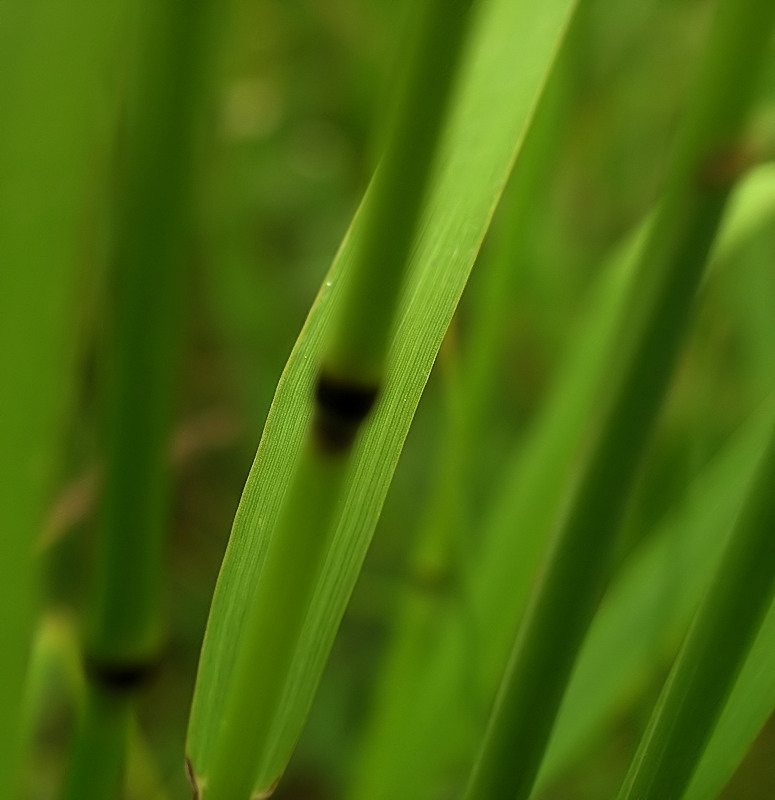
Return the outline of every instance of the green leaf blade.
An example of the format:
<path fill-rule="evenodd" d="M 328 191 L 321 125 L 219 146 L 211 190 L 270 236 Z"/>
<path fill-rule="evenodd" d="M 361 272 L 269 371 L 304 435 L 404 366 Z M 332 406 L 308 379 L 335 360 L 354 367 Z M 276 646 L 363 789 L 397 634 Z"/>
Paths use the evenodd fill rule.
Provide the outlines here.
<path fill-rule="evenodd" d="M 296 656 L 282 692 L 281 707 L 273 722 L 272 749 L 260 755 L 261 764 L 257 787 L 267 788 L 281 773 L 301 727 L 374 528 L 415 409 L 488 224 L 520 140 L 573 5 L 569 0 L 557 0 L 538 9 L 533 4 L 496 1 L 482 6 L 482 14 L 444 141 L 419 237 L 415 247 L 388 364 L 386 390 L 357 447 L 343 500 L 334 524 L 333 539 L 296 648 Z M 266 548 L 311 410 L 308 402 L 323 339 L 358 232 L 358 218 L 323 285 L 281 379 L 235 523 L 216 592 L 202 657 L 189 730 L 188 751 L 198 780 L 206 784 L 225 680 L 232 667 L 245 607 L 252 600 Z"/>

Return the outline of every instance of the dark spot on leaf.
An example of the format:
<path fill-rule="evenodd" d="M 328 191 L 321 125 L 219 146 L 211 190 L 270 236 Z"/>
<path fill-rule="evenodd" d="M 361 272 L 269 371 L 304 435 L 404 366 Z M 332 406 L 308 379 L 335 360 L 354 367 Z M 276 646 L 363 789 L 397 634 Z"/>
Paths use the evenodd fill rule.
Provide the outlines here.
<path fill-rule="evenodd" d="M 315 395 L 316 404 L 313 428 L 315 439 L 323 451 L 330 453 L 344 453 L 350 448 L 361 425 L 375 403 L 378 392 L 378 387 L 344 379 L 332 377 L 323 372 L 318 379 Z"/>

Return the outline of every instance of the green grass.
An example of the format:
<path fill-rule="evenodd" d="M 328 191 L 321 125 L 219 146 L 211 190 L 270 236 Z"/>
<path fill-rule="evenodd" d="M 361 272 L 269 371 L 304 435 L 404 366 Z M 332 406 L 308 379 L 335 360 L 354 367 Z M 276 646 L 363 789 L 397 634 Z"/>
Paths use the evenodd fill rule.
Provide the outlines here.
<path fill-rule="evenodd" d="M 775 787 L 756 753 L 771 750 L 775 685 L 772 556 L 775 287 L 770 266 L 775 238 L 775 74 L 771 5 L 763 0 L 576 0 L 484 0 L 398 5 L 380 0 L 210 2 L 74 5 L 12 0 L 0 10 L 0 495 L 5 516 L 0 579 L 0 795 L 7 797 L 251 800 L 274 789 L 278 798 L 445 800 L 449 798 L 769 798 Z"/>

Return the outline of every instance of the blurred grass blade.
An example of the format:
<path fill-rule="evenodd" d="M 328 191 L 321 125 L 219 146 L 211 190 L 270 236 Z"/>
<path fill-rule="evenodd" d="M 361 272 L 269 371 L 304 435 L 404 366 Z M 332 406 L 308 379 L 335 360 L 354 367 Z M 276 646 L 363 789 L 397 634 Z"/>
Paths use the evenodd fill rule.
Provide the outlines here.
<path fill-rule="evenodd" d="M 117 797 L 121 786 L 132 716 L 131 697 L 126 693 L 111 692 L 100 685 L 88 685 L 83 707 L 80 711 L 79 724 L 69 751 L 69 761 L 62 796 L 68 800 L 80 797 L 104 798 L 110 800 Z"/>
<path fill-rule="evenodd" d="M 633 482 L 657 415 L 686 328 L 707 257 L 736 174 L 725 167 L 740 130 L 768 39 L 771 7 L 755 1 L 722 3 L 719 7 L 700 74 L 673 156 L 665 196 L 644 248 L 633 292 L 619 326 L 604 395 L 570 499 L 563 511 L 540 582 L 518 634 L 466 796 L 472 800 L 527 797 L 532 789 L 575 658 L 594 614 L 606 580 L 616 535 Z"/>
<path fill-rule="evenodd" d="M 579 327 L 548 400 L 503 472 L 497 493 L 485 520 L 483 555 L 472 566 L 472 596 L 480 629 L 487 629 L 489 635 L 483 638 L 481 659 L 484 686 L 489 688 L 504 663 L 513 635 L 514 624 L 527 596 L 552 519 L 575 468 L 575 462 L 597 401 L 597 390 L 605 380 L 609 353 L 621 307 L 631 289 L 634 268 L 642 253 L 650 222 L 646 220 L 614 250 L 589 293 L 590 310 Z M 709 273 L 724 265 L 751 236 L 775 219 L 775 164 L 765 164 L 750 171 L 736 188 L 710 256 Z M 531 531 L 531 536 L 513 536 L 519 526 Z M 500 612 L 505 607 L 513 608 L 513 616 Z"/>
<path fill-rule="evenodd" d="M 620 246 L 598 282 L 585 323 L 581 326 L 562 372 L 538 422 L 508 469 L 485 532 L 485 556 L 475 567 L 474 599 L 480 626 L 488 620 L 488 637 L 481 642 L 485 691 L 491 691 L 496 670 L 503 662 L 510 637 L 537 567 L 541 543 L 546 539 L 553 509 L 561 502 L 563 487 L 570 478 L 587 421 L 593 414 L 596 387 L 602 381 L 617 311 L 626 294 L 648 229 L 646 222 Z M 620 643 L 622 638 L 606 626 L 621 623 L 623 631 L 639 629 L 650 605 L 631 595 L 625 575 L 618 579 L 600 621 L 595 622 L 582 651 L 547 754 L 543 780 L 557 773 L 588 740 L 594 727 L 617 700 L 617 689 L 624 689 L 633 675 L 643 669 L 638 647 L 605 644 L 608 635 Z M 775 164 L 757 167 L 737 186 L 711 255 L 709 273 L 727 266 L 751 236 L 775 218 Z M 733 503 L 742 497 L 744 468 L 752 469 L 767 419 L 765 410 L 739 445 L 730 443 L 729 474 L 718 459 L 719 479 L 711 477 L 710 468 L 699 481 L 714 481 L 707 498 Z M 630 561 L 646 596 L 652 596 L 660 584 L 653 581 L 652 570 L 663 571 L 657 552 L 662 545 L 644 547 L 642 564 Z M 696 502 L 696 516 L 688 511 L 680 513 L 693 527 L 706 518 L 699 495 Z M 530 526 L 538 542 L 508 535 L 519 523 Z M 682 619 L 688 621 L 697 593 L 687 597 Z M 631 614 L 637 614 L 640 622 L 631 621 L 623 607 L 632 596 Z M 504 564 L 518 564 L 511 584 Z M 606 681 L 592 676 L 608 674 Z M 650 569 L 645 564 L 657 559 Z M 591 681 L 584 687 L 584 675 Z"/>
<path fill-rule="evenodd" d="M 769 444 L 758 466 L 757 473 L 708 591 L 689 631 L 635 756 L 619 796 L 623 800 L 671 800 L 681 798 L 714 727 L 764 616 L 772 601 L 775 580 L 775 424 L 769 432 Z"/>
<path fill-rule="evenodd" d="M 669 642 L 685 630 L 737 509 L 763 446 L 773 404 L 769 401 L 747 426 L 735 434 L 725 448 L 693 483 L 684 506 L 662 523 L 654 538 L 633 554 L 614 582 L 583 646 L 563 703 L 539 778 L 542 786 L 583 755 L 603 726 L 650 671 L 659 667 Z M 754 169 L 737 187 L 714 249 L 710 266 L 711 272 L 729 263 L 752 236 L 775 218 L 775 165 L 769 164 Z M 678 579 L 665 565 L 692 563 L 692 571 Z"/>
<path fill-rule="evenodd" d="M 723 787 L 742 760 L 762 727 L 775 710 L 775 602 L 770 608 L 738 679 L 684 796 L 684 800 L 702 800 L 719 795 Z"/>
<path fill-rule="evenodd" d="M 185 266 L 185 247 L 190 215 L 191 175 L 204 50 L 203 38 L 209 29 L 209 0 L 198 0 L 195 7 L 182 10 L 176 0 L 146 0 L 138 5 L 140 21 L 133 37 L 142 44 L 132 52 L 119 155 L 122 167 L 116 194 L 116 229 L 108 281 L 104 342 L 101 362 L 104 468 L 100 501 L 100 529 L 87 651 L 90 666 L 95 672 L 145 667 L 159 657 L 164 623 L 162 610 L 169 473 L 166 449 L 174 396 Z"/>
<path fill-rule="evenodd" d="M 756 167 L 746 174 L 735 191 L 721 231 L 713 252 L 714 262 L 722 261 L 728 254 L 765 225 L 772 225 L 775 218 L 775 163 L 769 162 Z"/>
<path fill-rule="evenodd" d="M 625 563 L 610 589 L 586 639 L 565 696 L 538 782 L 543 785 L 582 757 L 611 718 L 655 670 L 659 669 L 672 644 L 683 635 L 718 559 L 762 453 L 775 416 L 775 397 L 771 399 L 731 440 L 694 481 L 681 505 Z"/>
<path fill-rule="evenodd" d="M 3 533 L 0 537 L 0 583 L 1 589 L 0 651 L 2 678 L 0 685 L 0 797 L 13 797 L 19 746 L 19 706 L 34 603 L 33 542 L 42 523 L 61 439 L 61 427 L 70 401 L 77 320 L 77 299 L 80 280 L 87 186 L 99 154 L 106 110 L 101 94 L 113 43 L 115 18 L 121 3 L 84 0 L 62 3 L 51 0 L 9 0 L 0 6 L 0 167 L 0 384 L 3 388 L 0 415 L 0 507 L 3 511 Z"/>
<path fill-rule="evenodd" d="M 332 538 L 295 650 L 268 738 L 271 747 L 261 756 L 256 783 L 266 788 L 281 774 L 300 729 L 369 542 L 419 398 L 482 239 L 573 4 L 568 0 L 556 0 L 537 9 L 533 3 L 492 0 L 481 5 L 459 84 L 414 250 L 388 360 L 386 388 L 373 418 L 357 444 L 342 501 L 331 524 Z M 283 374 L 236 518 L 214 600 L 200 666 L 189 731 L 188 752 L 197 776 L 206 785 L 226 687 L 244 626 L 244 604 L 250 605 L 279 509 L 311 412 L 311 391 L 319 362 L 323 338 L 363 221 L 359 216 L 324 284 Z"/>

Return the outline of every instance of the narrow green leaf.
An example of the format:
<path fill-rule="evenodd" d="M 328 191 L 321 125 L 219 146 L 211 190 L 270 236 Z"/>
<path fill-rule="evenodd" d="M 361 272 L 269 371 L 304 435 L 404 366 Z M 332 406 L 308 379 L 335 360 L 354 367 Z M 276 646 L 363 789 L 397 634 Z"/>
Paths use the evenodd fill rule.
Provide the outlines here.
<path fill-rule="evenodd" d="M 714 261 L 719 262 L 763 226 L 771 224 L 775 215 L 775 163 L 765 163 L 751 170 L 745 176 L 735 191 L 721 231 L 713 252 Z"/>
<path fill-rule="evenodd" d="M 647 230 L 645 223 L 619 249 L 601 279 L 585 325 L 581 326 L 561 376 L 534 431 L 512 461 L 491 518 L 484 562 L 476 572 L 480 582 L 475 598 L 491 633 L 484 644 L 485 689 L 492 684 L 493 671 L 505 656 L 508 639 L 524 601 L 551 518 L 551 510 L 560 502 L 563 486 L 573 468 L 573 458 L 593 409 L 594 389 L 604 374 L 607 343 L 611 338 L 617 307 L 622 301 Z M 666 614 L 669 609 L 657 599 L 664 587 L 655 577 L 664 573 L 662 549 L 669 546 L 655 541 L 636 553 L 612 588 L 582 650 L 547 753 L 541 783 L 550 778 L 571 761 L 626 692 L 646 666 L 641 658 L 659 644 L 654 640 L 623 646 L 627 630 L 658 630 L 664 620 L 650 619 L 650 613 Z M 708 499 L 714 508 L 722 502 L 732 510 L 742 497 L 744 481 L 755 463 L 768 413 L 766 409 L 751 423 L 750 432 L 738 434 L 725 457 L 720 456 L 691 489 L 690 507 L 679 512 L 680 522 L 701 538 L 688 537 L 685 546 L 692 548 L 691 562 L 695 565 L 710 552 L 703 549 L 704 525 L 711 524 L 717 538 L 724 535 L 721 519 L 704 511 Z M 775 218 L 775 165 L 767 164 L 753 170 L 736 188 L 710 258 L 709 273 L 734 263 L 735 255 L 750 237 Z M 686 623 L 713 561 L 705 561 L 706 568 L 692 573 L 692 581 L 682 581 L 682 592 L 671 611 L 676 616 L 664 636 L 676 635 Z M 521 522 L 538 531 L 537 542 L 522 542 L 507 535 Z M 520 565 L 515 580 L 510 585 L 503 564 L 510 561 Z M 657 541 L 661 542 L 679 522 L 666 520 Z M 507 604 L 514 609 L 511 616 L 496 612 Z M 628 586 L 637 580 L 641 593 Z"/>
<path fill-rule="evenodd" d="M 473 595 L 480 627 L 486 625 L 489 632 L 482 657 L 485 686 L 491 686 L 495 670 L 502 669 L 517 616 L 525 601 L 552 520 L 574 468 L 574 462 L 597 400 L 596 390 L 605 380 L 607 358 L 621 306 L 631 288 L 632 272 L 644 246 L 648 223 L 643 223 L 614 253 L 590 296 L 591 311 L 580 326 L 555 387 L 526 439 L 503 472 L 505 476 L 486 523 L 483 558 L 473 566 Z M 727 262 L 739 247 L 759 228 L 775 219 L 775 165 L 767 164 L 753 170 L 736 189 L 711 254 L 710 271 Z M 521 526 L 534 532 L 530 537 L 513 536 L 513 531 Z M 495 613 L 506 605 L 514 609 L 513 616 Z"/>
<path fill-rule="evenodd" d="M 76 709 L 82 705 L 84 697 L 84 680 L 78 644 L 77 627 L 74 619 L 60 612 L 49 612 L 40 620 L 32 648 L 24 695 L 24 740 L 26 744 L 31 743 L 46 712 L 52 706 L 52 697 L 69 708 Z"/>
<path fill-rule="evenodd" d="M 471 20 L 471 0 L 429 0 L 421 4 L 398 109 L 381 163 L 372 182 L 350 266 L 315 385 L 313 417 L 278 514 L 273 536 L 266 550 L 255 596 L 246 612 L 243 633 L 221 715 L 206 785 L 208 800 L 224 800 L 252 796 L 256 790 L 257 756 L 271 747 L 271 729 L 266 723 L 276 715 L 282 686 L 292 662 L 298 636 L 328 544 L 328 536 L 352 458 L 353 447 L 383 387 L 385 357 L 409 255 L 437 152 L 439 139 Z"/>
<path fill-rule="evenodd" d="M 260 756 L 257 786 L 266 788 L 281 774 L 300 729 L 369 542 L 419 398 L 491 216 L 519 142 L 572 7 L 570 0 L 557 0 L 538 9 L 533 3 L 494 0 L 482 4 L 442 148 L 419 236 L 413 252 L 388 361 L 386 388 L 375 414 L 358 443 L 344 496 L 331 525 L 333 536 L 282 691 L 280 710 L 271 722 L 270 749 Z M 226 687 L 244 622 L 244 610 L 254 597 L 266 550 L 311 411 L 310 398 L 324 335 L 362 221 L 358 219 L 325 281 L 283 375 L 238 512 L 216 592 L 202 656 L 189 731 L 188 752 L 198 781 L 205 791 Z"/>

